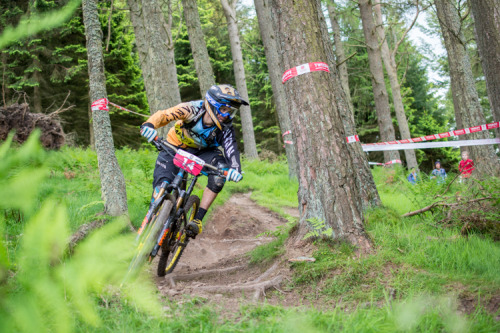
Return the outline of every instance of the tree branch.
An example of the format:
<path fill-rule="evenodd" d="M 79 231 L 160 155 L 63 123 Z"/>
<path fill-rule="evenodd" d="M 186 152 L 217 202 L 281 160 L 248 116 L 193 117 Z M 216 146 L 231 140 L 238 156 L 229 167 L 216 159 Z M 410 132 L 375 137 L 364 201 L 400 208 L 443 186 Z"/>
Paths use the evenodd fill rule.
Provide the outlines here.
<path fill-rule="evenodd" d="M 484 197 L 476 199 L 474 199 L 464 202 L 450 203 L 446 203 L 442 201 L 439 201 L 432 204 L 421 209 L 403 214 L 402 217 L 407 217 L 416 215 L 430 210 L 435 207 L 440 206 L 451 207 L 455 207 L 460 205 L 464 205 L 470 203 L 478 202 L 480 201 L 493 199 L 495 199 L 491 196 L 487 197 Z"/>
<path fill-rule="evenodd" d="M 111 0 L 110 13 L 109 11 L 108 22 L 108 33 L 106 47 L 106 53 L 108 50 L 110 41 L 111 33 L 111 24 L 113 9 L 114 4 L 114 0 Z"/>
<path fill-rule="evenodd" d="M 221 0 L 221 3 L 223 7 L 224 11 L 226 11 L 231 18 L 236 22 L 235 2 L 233 2 L 230 4 L 229 5 L 228 0 Z M 234 4 L 234 8 L 233 6 Z"/>
<path fill-rule="evenodd" d="M 419 0 L 416 0 L 416 14 L 412 22 L 408 28 L 406 29 L 401 38 L 397 41 L 393 50 L 391 56 L 394 60 L 395 56 L 395 55 L 400 45 L 403 41 L 408 33 L 413 27 L 418 17 L 420 12 L 419 5 Z"/>
<path fill-rule="evenodd" d="M 336 64 L 336 67 L 339 67 L 340 66 L 351 58 L 357 54 L 357 51 L 355 52 L 343 60 L 339 63 Z"/>

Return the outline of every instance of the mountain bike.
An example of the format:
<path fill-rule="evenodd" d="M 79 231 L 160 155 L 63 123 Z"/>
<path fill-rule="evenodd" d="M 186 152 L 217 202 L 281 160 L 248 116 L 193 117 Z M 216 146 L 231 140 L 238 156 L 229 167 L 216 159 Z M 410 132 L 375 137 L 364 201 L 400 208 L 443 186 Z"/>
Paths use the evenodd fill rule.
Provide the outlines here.
<path fill-rule="evenodd" d="M 156 198 L 150 207 L 138 231 L 136 253 L 129 267 L 129 272 L 135 272 L 147 260 L 150 264 L 161 250 L 157 271 L 158 276 L 164 276 L 174 270 L 189 241 L 196 236 L 186 229 L 187 224 L 193 220 L 199 208 L 200 200 L 198 196 L 191 194 L 200 175 L 210 176 L 208 175 L 227 176 L 227 171 L 208 164 L 203 160 L 175 146 L 160 138 L 156 137 L 151 143 L 160 151 L 164 151 L 171 154 L 175 151 L 174 164 L 180 169 L 171 184 L 163 183 Z M 193 177 L 188 177 L 189 173 Z"/>

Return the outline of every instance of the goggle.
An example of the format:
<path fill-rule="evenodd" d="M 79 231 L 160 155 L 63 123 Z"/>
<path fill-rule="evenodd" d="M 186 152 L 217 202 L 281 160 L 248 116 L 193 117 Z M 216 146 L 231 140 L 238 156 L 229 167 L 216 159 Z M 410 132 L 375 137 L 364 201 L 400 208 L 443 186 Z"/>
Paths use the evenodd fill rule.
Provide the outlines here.
<path fill-rule="evenodd" d="M 222 116 L 223 117 L 227 117 L 229 116 L 232 120 L 232 118 L 238 110 L 238 109 L 234 107 L 229 104 L 221 103 L 216 102 L 209 94 L 206 94 L 207 101 L 216 108 L 218 114 Z M 224 106 L 230 108 L 229 112 L 223 112 L 219 109 Z"/>

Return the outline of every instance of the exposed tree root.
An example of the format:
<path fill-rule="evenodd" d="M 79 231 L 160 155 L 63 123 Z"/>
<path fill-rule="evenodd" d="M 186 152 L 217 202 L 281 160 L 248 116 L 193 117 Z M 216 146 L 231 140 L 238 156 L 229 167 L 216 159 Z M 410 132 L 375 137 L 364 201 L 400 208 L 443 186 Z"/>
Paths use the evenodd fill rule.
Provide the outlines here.
<path fill-rule="evenodd" d="M 188 274 L 181 274 L 179 275 L 175 274 L 167 276 L 172 287 L 175 287 L 175 281 L 188 281 L 206 277 L 219 274 L 223 274 L 233 272 L 245 268 L 242 264 L 241 266 L 235 266 L 226 268 L 207 270 L 197 272 Z"/>
<path fill-rule="evenodd" d="M 278 263 L 276 263 L 258 277 L 255 280 L 243 283 L 235 283 L 227 285 L 223 285 L 201 286 L 196 287 L 197 290 L 212 293 L 219 293 L 250 292 L 254 291 L 253 298 L 256 302 L 259 299 L 261 295 L 265 295 L 265 291 L 271 288 L 274 288 L 278 290 L 280 285 L 283 280 L 283 276 L 279 275 L 271 279 L 268 279 L 271 274 L 278 268 Z M 239 267 L 232 267 L 232 269 L 239 269 Z M 216 269 L 211 271 L 217 271 Z"/>
<path fill-rule="evenodd" d="M 231 243 L 236 242 L 251 242 L 249 243 L 258 242 L 268 242 L 273 240 L 275 238 L 267 237 L 265 238 L 247 239 L 224 239 L 220 241 L 226 243 L 227 242 Z"/>
<path fill-rule="evenodd" d="M 253 281 L 254 283 L 259 282 L 263 280 L 268 278 L 278 267 L 278 263 L 276 263 L 272 266 L 256 279 Z"/>
<path fill-rule="evenodd" d="M 64 111 L 61 109 L 52 114 L 48 115 L 40 113 L 31 113 L 28 104 L 14 104 L 7 107 L 0 107 L 0 141 L 5 140 L 9 132 L 15 130 L 14 141 L 21 143 L 25 142 L 31 133 L 35 128 L 39 128 L 41 131 L 40 141 L 45 148 L 52 149 L 58 149 L 64 144 L 65 136 L 61 125 L 57 119 L 57 114 Z"/>
<path fill-rule="evenodd" d="M 255 283 L 253 282 L 238 284 L 222 285 L 204 286 L 197 287 L 197 290 L 212 293 L 223 293 L 246 292 L 254 291 L 254 299 L 258 299 L 263 293 L 265 295 L 266 290 L 274 287 L 278 288 L 283 280 L 283 276 L 279 275 L 272 279 L 261 282 Z"/>
<path fill-rule="evenodd" d="M 95 229 L 99 228 L 105 224 L 107 220 L 103 219 L 99 220 L 97 220 L 92 222 L 81 225 L 77 231 L 72 235 L 70 239 L 69 244 L 70 251 L 72 251 L 77 244 L 79 242 L 84 239 L 87 235 Z"/>

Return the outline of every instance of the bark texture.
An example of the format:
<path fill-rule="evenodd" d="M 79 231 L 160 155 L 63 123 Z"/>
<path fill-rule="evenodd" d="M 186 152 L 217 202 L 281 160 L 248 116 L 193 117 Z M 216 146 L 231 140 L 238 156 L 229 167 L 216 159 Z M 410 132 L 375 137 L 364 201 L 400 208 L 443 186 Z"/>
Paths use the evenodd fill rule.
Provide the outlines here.
<path fill-rule="evenodd" d="M 175 60 L 174 55 L 174 43 L 171 32 L 171 21 L 170 0 L 168 0 L 169 14 L 169 18 L 168 23 L 165 18 L 160 6 L 159 0 L 127 0 L 130 11 L 131 19 L 135 34 L 140 63 L 144 80 L 151 115 L 159 110 L 163 110 L 179 104 L 181 100 L 178 84 Z M 160 132 L 163 137 L 170 126 L 168 126 Z"/>
<path fill-rule="evenodd" d="M 339 74 L 341 83 L 344 90 L 346 97 L 347 101 L 352 113 L 354 110 L 350 93 L 348 78 L 347 62 L 345 60 L 346 58 L 343 43 L 341 37 L 341 33 L 340 26 L 338 22 L 334 2 L 329 0 L 327 7 L 330 21 L 332 28 L 334 41 L 336 60 L 337 67 Z"/>
<path fill-rule="evenodd" d="M 126 191 L 124 177 L 119 166 L 115 155 L 110 120 L 108 112 L 99 110 L 100 111 L 93 111 L 93 124 L 95 139 L 95 145 L 98 161 L 99 171 L 101 183 L 102 195 L 105 204 L 105 213 L 114 216 L 128 214 Z M 83 14 L 87 44 L 90 97 L 92 101 L 107 97 L 104 72 L 104 64 L 102 48 L 102 32 L 99 19 L 96 0 L 85 0 L 82 2 Z"/>
<path fill-rule="evenodd" d="M 402 139 L 410 139 L 411 135 L 404 108 L 401 92 L 401 88 L 398 77 L 396 61 L 395 60 L 395 55 L 397 50 L 391 51 L 389 48 L 385 34 L 385 30 L 383 24 L 382 14 L 380 0 L 374 0 L 374 6 L 373 6 L 378 35 L 381 42 L 381 54 L 391 86 L 394 107 L 399 127 L 400 134 Z M 418 167 L 415 150 L 404 150 L 407 166 L 409 169 Z"/>
<path fill-rule="evenodd" d="M 384 75 L 380 49 L 375 26 L 373 19 L 371 0 L 359 0 L 358 3 L 360 10 L 365 40 L 366 41 L 372 85 L 373 90 L 381 141 L 395 141 L 395 132 L 391 117 L 391 114 L 387 92 L 384 79 Z M 385 162 L 396 159 L 400 159 L 399 151 L 384 151 L 384 156 Z"/>
<path fill-rule="evenodd" d="M 214 76 L 202 30 L 197 5 L 196 0 L 182 0 L 183 9 L 190 43 L 195 66 L 199 81 L 201 95 L 203 99 L 206 92 L 212 85 L 215 85 L 215 81 Z"/>
<path fill-rule="evenodd" d="M 307 219 L 316 218 L 322 221 L 334 231 L 334 237 L 345 239 L 365 251 L 369 251 L 372 245 L 364 230 L 361 200 L 353 172 L 358 167 L 353 164 L 345 138 L 344 126 L 337 105 L 337 99 L 344 99 L 343 89 L 331 73 L 321 72 L 312 72 L 289 79 L 285 84 L 285 89 L 289 103 L 293 135 L 297 150 L 299 178 L 299 193 L 298 193 L 301 228 L 305 228 Z M 272 0 L 273 15 L 281 50 L 280 58 L 284 68 L 291 68 L 303 63 L 327 60 L 326 49 L 331 50 L 331 42 L 323 37 L 318 14 L 321 10 L 321 4 L 316 0 Z M 339 97 L 335 94 L 339 91 L 343 92 Z"/>
<path fill-rule="evenodd" d="M 474 19 L 476 39 L 480 56 L 482 66 L 486 79 L 486 85 L 490 104 L 493 116 L 495 121 L 500 121 L 500 0 L 469 0 Z M 496 136 L 500 139 L 500 129 L 496 129 Z"/>
<path fill-rule="evenodd" d="M 353 109 L 349 106 L 347 97 L 341 83 L 341 79 L 339 73 L 336 68 L 336 61 L 334 53 L 331 47 L 328 47 L 331 43 L 323 11 L 318 11 L 318 17 L 321 35 L 325 46 L 325 51 L 331 72 L 332 79 L 335 83 L 334 85 L 336 100 L 336 106 L 341 117 L 346 135 L 356 135 L 356 130 Z M 353 164 L 356 168 L 353 173 L 356 180 L 363 209 L 368 209 L 381 204 L 380 198 L 376 187 L 366 155 L 359 143 L 350 143 L 348 146 L 348 151 Z"/>
<path fill-rule="evenodd" d="M 227 23 L 234 69 L 237 89 L 243 98 L 248 101 L 248 94 L 241 47 L 240 42 L 239 32 L 237 24 L 236 9 L 236 0 L 221 0 Z M 250 106 L 241 106 L 240 110 L 244 145 L 244 151 L 247 158 L 252 159 L 257 159 L 258 155 L 256 145 L 253 123 Z"/>
<path fill-rule="evenodd" d="M 450 0 L 436 0 L 435 2 L 437 13 L 447 52 L 450 71 L 451 87 L 457 127 L 462 128 L 480 125 L 486 122 L 485 118 L 480 105 L 478 95 L 476 90 L 469 57 L 466 51 L 466 41 L 461 29 L 461 20 L 457 9 Z M 500 175 L 500 164 L 491 145 L 473 146 L 467 147 L 463 150 L 469 151 L 471 157 L 474 161 L 476 169 L 475 173 L 486 175 Z M 486 130 L 485 131 L 467 134 L 467 139 L 484 139 L 490 137 L 490 133 Z"/>
<path fill-rule="evenodd" d="M 288 107 L 284 87 L 281 81 L 281 77 L 285 69 L 281 65 L 278 52 L 278 47 L 271 17 L 271 10 L 269 6 L 269 0 L 254 0 L 255 7 L 257 14 L 261 36 L 263 41 L 273 93 L 273 97 L 275 102 L 281 131 L 283 133 L 291 129 L 291 119 L 288 111 Z M 293 178 L 297 176 L 297 158 L 294 145 L 285 144 L 285 148 L 289 170 L 289 177 Z M 284 140 L 289 140 L 292 135 L 287 135 Z"/>

